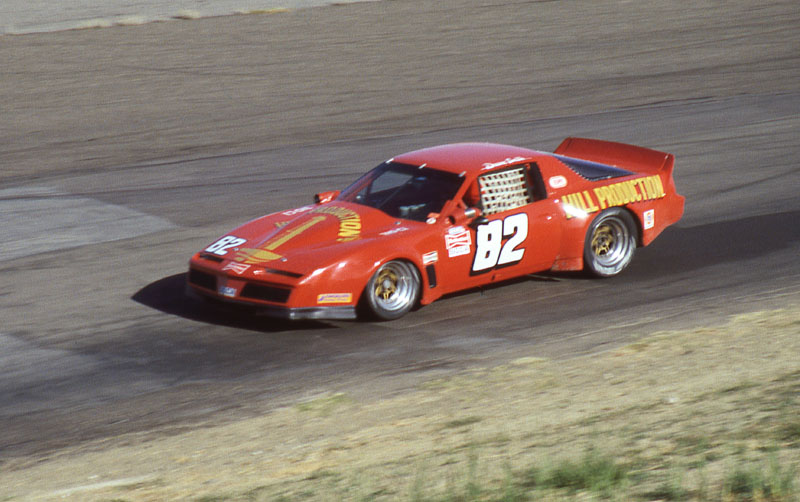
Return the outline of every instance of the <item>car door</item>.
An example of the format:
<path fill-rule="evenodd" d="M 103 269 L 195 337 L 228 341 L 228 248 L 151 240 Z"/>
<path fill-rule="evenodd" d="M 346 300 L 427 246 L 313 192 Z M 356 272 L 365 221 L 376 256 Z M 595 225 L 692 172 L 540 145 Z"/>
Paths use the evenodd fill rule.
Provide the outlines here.
<path fill-rule="evenodd" d="M 556 206 L 546 195 L 537 165 L 532 163 L 525 163 L 483 173 L 474 181 L 475 185 L 469 188 L 465 197 L 465 205 L 480 207 L 482 216 L 468 225 L 450 225 L 444 229 L 443 271 L 452 281 L 452 290 L 474 287 L 550 268 L 555 259 L 560 241 L 560 226 L 556 217 Z"/>

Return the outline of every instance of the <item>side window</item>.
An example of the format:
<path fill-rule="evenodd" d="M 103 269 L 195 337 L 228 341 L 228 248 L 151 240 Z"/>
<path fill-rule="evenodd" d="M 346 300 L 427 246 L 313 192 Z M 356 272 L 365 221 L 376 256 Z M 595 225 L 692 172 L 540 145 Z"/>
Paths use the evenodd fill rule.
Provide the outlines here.
<path fill-rule="evenodd" d="M 528 164 L 524 164 L 478 176 L 478 184 L 480 192 L 481 207 L 484 215 L 490 215 L 520 207 L 533 201 L 529 188 L 527 173 Z"/>
<path fill-rule="evenodd" d="M 529 188 L 535 201 L 543 200 L 547 198 L 547 192 L 544 181 L 537 163 L 532 163 L 528 168 L 528 172 Z"/>

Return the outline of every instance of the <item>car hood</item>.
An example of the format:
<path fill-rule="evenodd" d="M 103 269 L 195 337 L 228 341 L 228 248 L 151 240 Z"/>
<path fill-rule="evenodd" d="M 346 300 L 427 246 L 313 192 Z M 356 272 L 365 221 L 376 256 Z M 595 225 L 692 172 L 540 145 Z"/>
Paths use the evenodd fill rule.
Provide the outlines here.
<path fill-rule="evenodd" d="M 239 245 L 227 251 L 223 259 L 245 265 L 260 266 L 293 272 L 305 275 L 318 267 L 335 261 L 352 250 L 354 246 L 361 246 L 376 238 L 389 239 L 393 236 L 405 235 L 426 225 L 422 223 L 394 218 L 376 209 L 346 202 L 333 202 L 322 205 L 307 206 L 266 216 L 250 222 L 227 234 L 245 241 Z"/>

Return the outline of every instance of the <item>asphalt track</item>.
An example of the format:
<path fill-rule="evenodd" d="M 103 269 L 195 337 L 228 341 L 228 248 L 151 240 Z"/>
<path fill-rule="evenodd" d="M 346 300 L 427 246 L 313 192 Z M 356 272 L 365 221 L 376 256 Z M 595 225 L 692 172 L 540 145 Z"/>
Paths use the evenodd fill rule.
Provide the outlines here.
<path fill-rule="evenodd" d="M 654 331 L 708 324 L 738 312 L 796 306 L 800 297 L 800 166 L 800 97 L 796 54 L 797 12 L 779 22 L 769 16 L 744 18 L 731 13 L 724 30 L 747 27 L 750 41 L 768 41 L 775 32 L 794 33 L 786 48 L 773 46 L 756 55 L 728 54 L 729 44 L 717 46 L 718 56 L 669 83 L 632 79 L 630 94 L 642 99 L 593 99 L 519 117 L 519 96 L 505 102 L 497 97 L 497 86 L 463 93 L 463 101 L 492 102 L 485 110 L 451 111 L 448 127 L 434 121 L 426 128 L 396 110 L 404 105 L 435 109 L 440 103 L 434 95 L 411 103 L 402 93 L 385 105 L 396 118 L 390 126 L 370 122 L 363 111 L 334 117 L 352 136 L 351 140 L 313 129 L 305 136 L 286 138 L 276 128 L 270 148 L 254 148 L 246 138 L 237 145 L 186 151 L 159 142 L 151 160 L 145 138 L 123 133 L 97 150 L 69 137 L 72 131 L 40 124 L 40 144 L 22 136 L 36 119 L 29 116 L 40 90 L 19 60 L 3 80 L 4 96 L 29 96 L 8 109 L 21 131 L 4 130 L 6 157 L 23 160 L 5 173 L 0 199 L 2 222 L 0 316 L 0 462 L 51 453 L 62 447 L 133 432 L 145 437 L 257 414 L 305 396 L 339 389 L 368 400 L 404 390 L 424 379 L 521 357 L 572 357 L 605 349 Z M 236 311 L 217 310 L 183 295 L 186 260 L 196 250 L 239 222 L 271 211 L 307 204 L 314 192 L 344 186 L 369 167 L 406 150 L 452 141 L 496 141 L 550 150 L 566 135 L 596 137 L 638 144 L 676 153 L 675 184 L 687 200 L 685 219 L 636 255 L 633 265 L 620 277 L 594 281 L 575 275 L 543 275 L 449 297 L 390 323 L 320 322 L 287 323 Z M 91 52 L 108 36 L 129 37 L 131 44 L 168 31 L 163 27 L 139 27 L 114 34 L 96 32 L 28 36 L 2 42 L 25 54 L 70 41 Z M 228 114 L 224 120 L 174 126 L 180 131 L 193 131 L 197 143 L 236 119 Z M 140 92 L 142 84 L 110 71 L 93 77 Z M 486 6 L 464 2 L 462 23 L 485 20 Z M 666 65 L 676 46 L 665 44 L 636 56 L 648 60 L 655 54 Z M 520 47 L 502 45 L 493 53 L 507 70 Z M 734 76 L 718 68 L 719 59 L 745 59 Z M 653 99 L 651 86 L 664 86 L 683 98 Z M 684 92 L 684 79 L 706 80 L 708 85 L 691 93 Z M 65 81 L 82 81 L 77 69 L 56 67 Z M 221 18 L 196 25 L 212 38 Z M 338 15 L 358 17 L 363 11 L 352 7 L 330 8 Z M 703 32 L 702 22 L 685 29 L 687 39 Z M 556 70 L 543 71 L 542 82 L 557 81 Z M 77 135 L 93 127 L 76 119 Z M 476 65 L 456 78 L 467 78 L 481 67 Z M 301 122 L 309 112 L 294 104 Z M 64 134 L 62 158 L 59 162 L 59 134 Z M 358 66 L 358 55 L 346 54 L 350 63 Z M 119 127 L 109 118 L 110 138 Z M 420 7 L 436 10 L 435 3 L 419 2 Z M 304 84 L 294 82 L 300 100 Z M 406 8 L 387 1 L 390 10 Z M 56 95 L 52 110 L 63 106 Z M 175 130 L 163 127 L 166 139 Z"/>

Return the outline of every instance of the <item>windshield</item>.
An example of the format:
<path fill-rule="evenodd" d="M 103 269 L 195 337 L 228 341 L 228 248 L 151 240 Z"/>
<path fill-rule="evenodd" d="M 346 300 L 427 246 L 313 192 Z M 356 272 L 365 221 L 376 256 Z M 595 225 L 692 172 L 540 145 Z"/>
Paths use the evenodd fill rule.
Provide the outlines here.
<path fill-rule="evenodd" d="M 420 221 L 425 221 L 430 213 L 439 213 L 447 201 L 454 197 L 463 180 L 454 174 L 428 168 L 390 162 L 386 162 L 373 169 L 342 192 L 337 199 L 376 208 L 394 217 Z"/>

